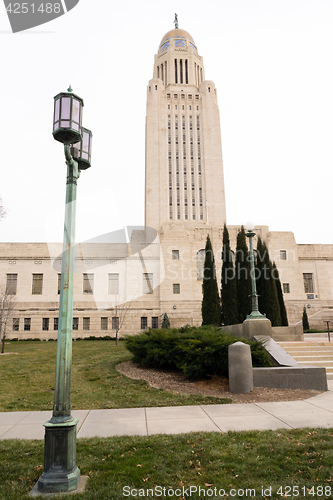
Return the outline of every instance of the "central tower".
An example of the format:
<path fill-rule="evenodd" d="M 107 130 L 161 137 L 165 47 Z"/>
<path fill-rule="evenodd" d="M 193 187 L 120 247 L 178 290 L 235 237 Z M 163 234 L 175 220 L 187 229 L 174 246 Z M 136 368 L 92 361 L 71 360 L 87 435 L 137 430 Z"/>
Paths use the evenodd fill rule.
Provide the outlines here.
<path fill-rule="evenodd" d="M 203 62 L 193 38 L 187 31 L 178 28 L 178 22 L 176 28 L 168 32 L 162 39 L 155 57 L 153 79 L 149 81 L 147 92 L 146 135 L 145 224 L 159 231 L 167 223 L 187 223 L 191 226 L 205 225 L 222 227 L 226 220 L 220 124 L 216 89 L 213 81 L 206 81 Z"/>

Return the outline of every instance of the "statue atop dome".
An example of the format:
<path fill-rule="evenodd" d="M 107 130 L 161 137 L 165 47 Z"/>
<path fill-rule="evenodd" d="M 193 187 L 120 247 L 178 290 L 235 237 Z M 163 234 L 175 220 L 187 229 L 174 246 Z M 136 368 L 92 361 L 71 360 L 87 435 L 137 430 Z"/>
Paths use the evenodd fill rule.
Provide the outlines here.
<path fill-rule="evenodd" d="M 178 16 L 176 12 L 175 14 L 175 18 L 174 20 L 175 28 L 178 29 L 179 27 L 178 20 Z"/>

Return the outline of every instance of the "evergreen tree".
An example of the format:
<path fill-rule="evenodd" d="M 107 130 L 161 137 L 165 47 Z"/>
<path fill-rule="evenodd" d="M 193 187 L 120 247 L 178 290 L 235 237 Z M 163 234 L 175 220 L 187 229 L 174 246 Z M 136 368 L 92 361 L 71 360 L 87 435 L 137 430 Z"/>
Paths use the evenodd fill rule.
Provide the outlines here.
<path fill-rule="evenodd" d="M 162 323 L 161 328 L 170 328 L 170 323 L 167 313 L 164 313 L 163 319 Z"/>
<path fill-rule="evenodd" d="M 256 273 L 256 281 L 259 306 L 259 310 L 262 314 L 266 314 L 266 317 L 271 320 L 272 326 L 281 326 L 281 318 L 277 290 L 275 281 L 272 277 L 273 273 L 273 265 L 270 260 L 268 250 L 266 245 L 259 236 L 257 244 Z"/>
<path fill-rule="evenodd" d="M 252 290 L 251 283 L 251 277 L 250 273 L 251 269 L 249 257 L 249 253 L 247 245 L 244 227 L 242 225 L 241 228 L 237 235 L 237 242 L 235 262 L 236 281 L 237 287 L 238 311 L 238 323 L 242 322 L 246 319 L 247 315 L 251 313 L 251 294 Z"/>
<path fill-rule="evenodd" d="M 220 301 L 216 277 L 215 261 L 210 238 L 208 234 L 206 242 L 204 268 L 202 289 L 203 293 L 202 306 L 202 325 L 220 325 Z"/>
<path fill-rule="evenodd" d="M 239 315 L 238 310 L 237 288 L 235 272 L 232 253 L 230 247 L 230 242 L 228 230 L 226 224 L 224 224 L 223 235 L 223 244 L 222 259 L 223 263 L 222 267 L 221 286 L 221 322 L 225 325 L 237 324 Z"/>
<path fill-rule="evenodd" d="M 309 322 L 308 323 L 308 318 L 306 310 L 306 308 L 304 305 L 303 312 L 302 320 L 303 330 L 305 331 L 310 329 Z"/>
<path fill-rule="evenodd" d="M 284 300 L 281 283 L 278 270 L 276 266 L 275 262 L 273 262 L 273 279 L 275 280 L 278 298 L 280 310 L 281 322 L 281 326 L 288 326 L 288 320 L 287 313 Z"/>

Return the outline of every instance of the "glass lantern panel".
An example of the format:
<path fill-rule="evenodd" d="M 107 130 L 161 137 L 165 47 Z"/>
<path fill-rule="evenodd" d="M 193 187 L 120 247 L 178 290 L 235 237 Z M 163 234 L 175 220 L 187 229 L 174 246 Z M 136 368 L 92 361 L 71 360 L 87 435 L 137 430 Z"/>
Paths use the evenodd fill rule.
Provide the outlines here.
<path fill-rule="evenodd" d="M 80 128 L 78 123 L 72 122 L 72 129 L 79 131 Z"/>
<path fill-rule="evenodd" d="M 63 97 L 62 99 L 61 118 L 62 120 L 66 119 L 68 120 L 70 119 L 70 115 L 71 99 L 67 97 Z M 64 126 L 63 124 L 62 126 Z"/>
<path fill-rule="evenodd" d="M 81 154 L 81 158 L 86 159 L 84 160 L 89 160 L 89 156 L 88 153 L 83 151 Z"/>
<path fill-rule="evenodd" d="M 53 130 L 57 130 L 55 129 L 59 128 L 59 122 L 60 121 L 54 123 L 54 125 Z"/>
<path fill-rule="evenodd" d="M 89 134 L 87 132 L 83 131 L 83 148 L 82 148 L 84 151 L 89 152 Z"/>
<path fill-rule="evenodd" d="M 69 128 L 70 126 L 70 121 L 68 120 L 62 120 L 60 123 L 60 127 L 63 128 Z"/>
<path fill-rule="evenodd" d="M 54 116 L 54 123 L 59 121 L 59 117 L 60 103 L 60 99 L 58 99 L 55 101 Z"/>
<path fill-rule="evenodd" d="M 80 123 L 80 106 L 81 102 L 74 98 L 73 97 L 72 112 L 72 121 L 74 121 L 78 123 Z"/>

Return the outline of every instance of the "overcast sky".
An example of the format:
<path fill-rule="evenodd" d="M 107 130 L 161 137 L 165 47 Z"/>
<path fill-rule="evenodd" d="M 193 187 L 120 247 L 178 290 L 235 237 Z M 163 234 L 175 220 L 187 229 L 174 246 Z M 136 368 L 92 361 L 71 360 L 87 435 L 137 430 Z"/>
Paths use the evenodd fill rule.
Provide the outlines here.
<path fill-rule="evenodd" d="M 333 0 L 218 0 L 173 2 L 126 0 L 115 2 L 108 0 L 81 0 L 76 7 L 56 20 L 24 32 L 12 34 L 4 5 L 0 4 L 0 42 L 1 46 L 0 111 L 0 194 L 9 215 L 0 224 L 0 241 L 62 241 L 64 212 L 66 168 L 62 145 L 52 138 L 53 97 L 71 84 L 74 92 L 84 99 L 83 125 L 93 131 L 92 168 L 82 173 L 78 183 L 77 242 L 130 225 L 144 225 L 144 184 L 146 87 L 153 74 L 154 55 L 164 34 L 173 28 L 174 13 L 178 12 L 179 26 L 191 34 L 204 61 L 206 79 L 214 82 L 217 88 L 220 113 L 228 225 L 241 224 L 250 220 L 259 225 L 268 225 L 272 231 L 294 231 L 297 243 L 333 243 L 332 206 L 333 178 Z"/>

